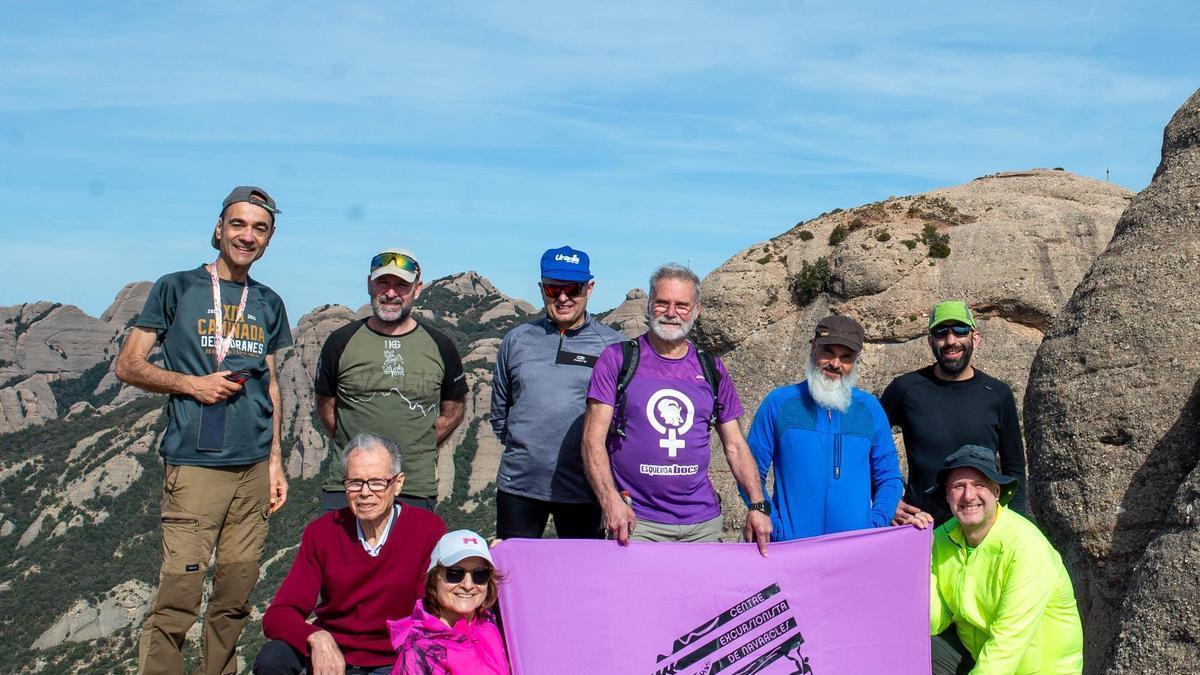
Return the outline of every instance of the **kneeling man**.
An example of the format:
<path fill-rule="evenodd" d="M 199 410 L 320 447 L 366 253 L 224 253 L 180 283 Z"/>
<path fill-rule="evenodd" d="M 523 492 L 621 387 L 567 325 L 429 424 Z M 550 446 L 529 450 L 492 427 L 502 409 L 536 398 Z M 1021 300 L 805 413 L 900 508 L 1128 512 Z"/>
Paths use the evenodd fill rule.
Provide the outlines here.
<path fill-rule="evenodd" d="M 1082 670 L 1082 628 L 1072 585 L 1060 556 L 1036 526 L 1006 506 L 1015 491 L 1018 479 L 998 471 L 995 452 L 982 446 L 966 445 L 948 457 L 928 492 L 932 497 L 944 499 L 954 517 L 935 530 L 932 552 L 931 607 L 931 633 L 936 636 L 954 623 L 958 637 L 975 662 L 972 674 L 1079 674 Z M 933 673 L 956 672 L 939 667 L 936 643 Z"/>
<path fill-rule="evenodd" d="M 345 447 L 345 487 L 349 506 L 323 515 L 306 526 L 293 565 L 263 617 L 263 632 L 270 640 L 259 654 L 253 668 L 255 675 L 389 672 L 396 656 L 390 644 L 386 620 L 409 616 L 417 599 L 423 595 L 427 564 L 434 546 L 447 529 L 440 517 L 417 507 L 395 502 L 404 480 L 398 446 L 374 433 L 360 432 Z M 316 613 L 312 622 L 307 622 L 308 615 Z"/>

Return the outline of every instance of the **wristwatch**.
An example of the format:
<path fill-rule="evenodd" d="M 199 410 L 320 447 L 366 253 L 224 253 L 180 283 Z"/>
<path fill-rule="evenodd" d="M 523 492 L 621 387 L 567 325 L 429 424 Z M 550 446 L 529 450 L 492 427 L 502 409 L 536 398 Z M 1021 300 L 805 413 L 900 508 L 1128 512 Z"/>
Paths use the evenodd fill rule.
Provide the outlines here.
<path fill-rule="evenodd" d="M 769 501 L 763 500 L 764 501 L 755 502 L 748 504 L 748 510 L 758 511 L 768 516 L 771 516 L 771 505 Z"/>

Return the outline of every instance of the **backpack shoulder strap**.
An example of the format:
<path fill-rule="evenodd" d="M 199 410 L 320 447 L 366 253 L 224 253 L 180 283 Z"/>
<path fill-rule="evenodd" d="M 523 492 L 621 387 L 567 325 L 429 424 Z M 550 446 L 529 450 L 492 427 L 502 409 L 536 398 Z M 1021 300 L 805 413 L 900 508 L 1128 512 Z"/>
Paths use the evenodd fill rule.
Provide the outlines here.
<path fill-rule="evenodd" d="M 713 401 L 712 410 L 709 420 L 710 429 L 716 426 L 721 406 L 718 398 L 718 394 L 721 376 L 719 371 L 716 366 L 715 357 L 697 346 L 697 355 L 700 365 L 703 377 L 711 388 Z"/>
<path fill-rule="evenodd" d="M 640 358 L 640 350 L 636 340 L 626 340 L 621 342 L 622 359 L 616 382 L 615 397 L 616 408 L 614 412 L 612 424 L 610 428 L 611 432 L 623 437 L 625 433 L 624 427 L 625 417 L 625 393 L 637 370 Z"/>
<path fill-rule="evenodd" d="M 636 340 L 621 341 L 622 360 L 617 379 L 615 395 L 617 400 L 621 401 L 628 386 L 632 380 L 637 370 L 640 358 L 640 351 Z"/>

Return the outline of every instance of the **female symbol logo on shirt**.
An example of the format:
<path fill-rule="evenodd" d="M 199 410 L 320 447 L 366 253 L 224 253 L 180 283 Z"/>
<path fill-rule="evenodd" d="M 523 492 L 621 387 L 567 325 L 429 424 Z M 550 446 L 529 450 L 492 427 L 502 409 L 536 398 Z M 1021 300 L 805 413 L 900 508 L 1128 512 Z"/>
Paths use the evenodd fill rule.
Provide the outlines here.
<path fill-rule="evenodd" d="M 686 446 L 682 436 L 690 430 L 694 422 L 694 405 L 686 395 L 674 389 L 662 389 L 655 392 L 648 401 L 646 407 L 646 416 L 653 429 L 666 436 L 659 441 L 659 446 L 668 450 L 668 457 L 676 457 L 679 450 Z"/>

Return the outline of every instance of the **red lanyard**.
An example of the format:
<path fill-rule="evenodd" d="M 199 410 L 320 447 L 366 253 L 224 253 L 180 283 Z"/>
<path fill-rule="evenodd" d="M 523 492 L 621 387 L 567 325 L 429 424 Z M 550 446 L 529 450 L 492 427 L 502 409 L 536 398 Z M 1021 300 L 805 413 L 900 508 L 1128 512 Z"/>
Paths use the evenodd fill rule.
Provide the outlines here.
<path fill-rule="evenodd" d="M 221 363 L 229 352 L 235 331 L 235 325 L 231 325 L 227 335 L 224 330 L 223 307 L 221 302 L 220 283 L 216 270 L 219 259 L 209 266 L 209 271 L 212 284 L 212 292 L 216 339 L 215 344 L 215 353 L 216 367 L 220 370 Z M 248 281 L 243 283 L 243 288 L 234 324 L 238 323 L 243 321 L 248 292 Z"/>

